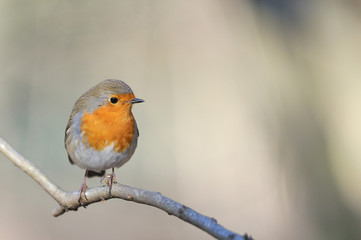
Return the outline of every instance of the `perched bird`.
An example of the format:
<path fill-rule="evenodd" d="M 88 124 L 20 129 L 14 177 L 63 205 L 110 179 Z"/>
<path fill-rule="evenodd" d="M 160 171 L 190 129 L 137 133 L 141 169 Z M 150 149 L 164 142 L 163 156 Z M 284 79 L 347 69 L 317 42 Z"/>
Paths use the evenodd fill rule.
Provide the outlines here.
<path fill-rule="evenodd" d="M 97 176 L 104 176 L 107 169 L 112 169 L 112 173 L 107 176 L 110 180 L 106 182 L 109 186 L 109 195 L 115 178 L 114 171 L 114 167 L 119 168 L 131 158 L 137 146 L 137 142 L 139 134 L 136 122 L 131 111 L 133 104 L 144 102 L 144 100 L 135 97 L 130 87 L 121 80 L 108 79 L 101 82 L 83 94 L 75 103 L 65 130 L 65 147 L 67 151 L 70 163 L 76 165 L 85 170 L 85 175 L 81 187 L 78 201 L 81 203 L 83 192 L 86 199 L 85 193 L 87 188 L 86 181 L 86 177 Z"/>

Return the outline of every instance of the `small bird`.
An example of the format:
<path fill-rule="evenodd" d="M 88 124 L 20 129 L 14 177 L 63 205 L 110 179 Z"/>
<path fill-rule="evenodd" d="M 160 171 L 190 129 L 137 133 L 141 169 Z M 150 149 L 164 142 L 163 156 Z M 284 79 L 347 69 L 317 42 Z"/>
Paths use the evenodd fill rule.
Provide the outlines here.
<path fill-rule="evenodd" d="M 97 176 L 104 177 L 106 170 L 112 168 L 112 173 L 107 175 L 108 181 L 106 181 L 109 187 L 109 196 L 111 192 L 112 185 L 115 179 L 114 168 L 118 168 L 125 164 L 132 156 L 135 151 L 139 134 L 136 122 L 131 111 L 133 104 L 144 102 L 143 99 L 136 98 L 131 89 L 126 83 L 120 80 L 108 79 L 101 82 L 83 94 L 75 103 L 65 130 L 65 137 L 64 141 L 70 163 L 76 165 L 85 170 L 85 174 L 80 191 L 78 201 L 82 204 L 82 193 L 86 197 L 85 193 L 87 189 L 86 180 L 87 177 Z"/>

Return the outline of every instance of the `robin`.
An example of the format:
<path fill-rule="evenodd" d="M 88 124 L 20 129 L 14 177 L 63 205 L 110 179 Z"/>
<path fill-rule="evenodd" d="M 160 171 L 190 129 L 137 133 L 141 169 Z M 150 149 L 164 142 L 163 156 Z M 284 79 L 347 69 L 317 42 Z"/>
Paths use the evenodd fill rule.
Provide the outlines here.
<path fill-rule="evenodd" d="M 82 193 L 86 197 L 85 193 L 87 189 L 86 180 L 87 177 L 98 176 L 105 178 L 105 170 L 112 168 L 112 173 L 107 175 L 109 190 L 109 196 L 111 192 L 112 185 L 115 179 L 114 168 L 118 168 L 125 164 L 132 156 L 135 151 L 139 134 L 136 122 L 131 111 L 133 104 L 144 102 L 144 100 L 135 97 L 130 87 L 121 80 L 108 79 L 101 82 L 83 94 L 75 103 L 65 130 L 65 145 L 70 163 L 76 165 L 85 170 L 84 178 L 81 187 L 78 200 L 81 204 Z"/>

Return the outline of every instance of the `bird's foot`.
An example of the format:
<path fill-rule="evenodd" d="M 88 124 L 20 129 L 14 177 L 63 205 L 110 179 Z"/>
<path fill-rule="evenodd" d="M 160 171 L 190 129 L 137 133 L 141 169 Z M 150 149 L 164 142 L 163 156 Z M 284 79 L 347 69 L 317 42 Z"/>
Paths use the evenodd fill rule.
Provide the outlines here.
<path fill-rule="evenodd" d="M 87 186 L 85 182 L 83 182 L 81 186 L 78 198 L 78 203 L 83 206 L 85 207 L 83 200 L 83 194 L 84 196 L 85 200 L 88 200 L 86 194 Z"/>

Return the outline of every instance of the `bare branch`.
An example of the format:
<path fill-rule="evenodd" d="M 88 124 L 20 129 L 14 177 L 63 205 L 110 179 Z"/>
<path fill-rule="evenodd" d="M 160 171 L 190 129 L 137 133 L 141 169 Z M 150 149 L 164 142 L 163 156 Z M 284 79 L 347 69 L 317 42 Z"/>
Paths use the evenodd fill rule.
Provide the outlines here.
<path fill-rule="evenodd" d="M 181 204 L 158 193 L 144 190 L 120 184 L 114 184 L 111 191 L 112 195 L 109 197 L 109 189 L 107 186 L 103 186 L 87 189 L 86 194 L 87 200 L 83 199 L 83 205 L 80 205 L 78 201 L 79 191 L 68 192 L 64 191 L 59 187 L 50 181 L 50 179 L 28 160 L 21 155 L 14 149 L 0 136 L 0 150 L 6 157 L 12 161 L 14 165 L 21 169 L 33 179 L 51 196 L 56 200 L 59 205 L 53 212 L 53 216 L 57 217 L 70 210 L 76 210 L 80 207 L 89 205 L 97 202 L 114 198 L 120 198 L 126 200 L 148 205 L 158 208 L 187 222 L 203 230 L 218 239 L 225 239 L 244 240 L 253 239 L 246 234 L 243 236 L 224 228 L 223 226 L 219 225 L 215 219 L 203 215 L 186 206 Z"/>

